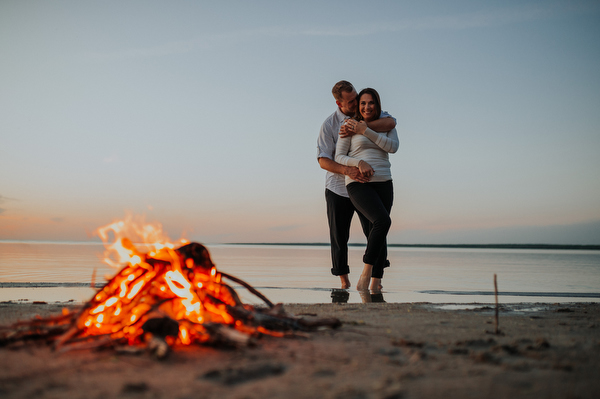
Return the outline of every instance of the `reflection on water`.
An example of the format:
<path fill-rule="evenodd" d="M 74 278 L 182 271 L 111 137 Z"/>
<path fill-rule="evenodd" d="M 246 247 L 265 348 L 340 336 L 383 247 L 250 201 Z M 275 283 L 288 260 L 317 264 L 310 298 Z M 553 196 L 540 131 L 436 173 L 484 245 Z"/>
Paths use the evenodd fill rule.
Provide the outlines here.
<path fill-rule="evenodd" d="M 335 288 L 331 290 L 331 295 L 332 303 L 347 303 L 349 299 L 350 295 L 350 294 L 347 289 L 337 289 Z"/>
<path fill-rule="evenodd" d="M 364 291 L 360 291 L 359 293 L 361 297 L 363 303 L 385 303 L 382 292 Z"/>
<path fill-rule="evenodd" d="M 385 303 L 385 302 L 382 291 L 378 293 L 374 293 L 370 295 L 371 297 L 371 302 L 374 302 Z"/>
<path fill-rule="evenodd" d="M 358 291 L 358 295 L 359 295 L 362 303 L 366 303 L 379 302 L 384 303 L 385 301 L 383 298 L 383 292 L 363 291 Z M 331 303 L 347 303 L 350 299 L 350 291 L 339 288 L 331 288 Z"/>
<path fill-rule="evenodd" d="M 363 291 L 359 291 L 358 293 L 363 303 L 385 303 L 383 292 Z M 337 289 L 335 288 L 331 290 L 331 295 L 332 303 L 348 303 L 350 296 L 350 292 L 346 289 Z"/>

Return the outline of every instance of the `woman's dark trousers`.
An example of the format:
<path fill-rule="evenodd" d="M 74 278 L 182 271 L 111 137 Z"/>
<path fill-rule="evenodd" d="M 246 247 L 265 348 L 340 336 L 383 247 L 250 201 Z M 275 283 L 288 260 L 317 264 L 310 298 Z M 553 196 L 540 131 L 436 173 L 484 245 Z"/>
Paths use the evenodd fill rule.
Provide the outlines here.
<path fill-rule="evenodd" d="M 371 225 L 371 229 L 368 234 L 367 247 L 362 261 L 366 264 L 373 265 L 372 277 L 379 278 L 383 278 L 383 269 L 389 265 L 387 261 L 387 237 L 391 224 L 390 214 L 393 202 L 393 185 L 391 180 L 385 182 L 355 183 L 350 183 L 347 187 L 350 198 L 356 209 L 370 221 Z"/>

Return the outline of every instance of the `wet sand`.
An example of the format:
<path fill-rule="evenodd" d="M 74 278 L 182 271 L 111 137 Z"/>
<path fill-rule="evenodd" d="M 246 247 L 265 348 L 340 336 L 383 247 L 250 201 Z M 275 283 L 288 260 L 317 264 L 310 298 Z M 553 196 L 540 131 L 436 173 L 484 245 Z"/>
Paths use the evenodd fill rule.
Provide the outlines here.
<path fill-rule="evenodd" d="M 5 398 L 253 398 L 384 398 L 599 398 L 600 392 L 600 304 L 519 304 L 503 308 L 500 313 L 500 335 L 494 334 L 494 310 L 489 305 L 453 306 L 381 303 L 342 304 L 286 305 L 285 309 L 291 314 L 339 318 L 344 324 L 336 330 L 325 329 L 310 334 L 305 338 L 289 339 L 262 337 L 256 346 L 229 350 L 198 346 L 176 349 L 162 362 L 147 354 L 135 355 L 118 354 L 113 351 L 75 351 L 56 353 L 46 346 L 30 343 L 17 347 L 0 347 L 0 397 Z M 0 324 L 4 325 L 38 315 L 46 316 L 60 312 L 64 304 L 0 303 Z"/>

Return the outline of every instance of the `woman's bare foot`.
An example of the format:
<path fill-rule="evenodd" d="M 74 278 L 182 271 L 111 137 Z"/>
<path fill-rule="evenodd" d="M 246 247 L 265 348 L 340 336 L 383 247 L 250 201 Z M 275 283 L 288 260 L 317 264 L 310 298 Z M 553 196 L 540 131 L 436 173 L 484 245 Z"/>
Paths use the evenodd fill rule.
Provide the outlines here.
<path fill-rule="evenodd" d="M 361 275 L 357 284 L 357 290 L 359 291 L 363 291 L 368 290 L 369 286 L 370 278 L 372 271 L 372 265 L 366 264 L 365 263 L 363 271 Z"/>
<path fill-rule="evenodd" d="M 357 284 L 357 290 L 360 291 L 367 291 L 369 286 L 369 276 L 367 275 L 361 275 Z"/>
<path fill-rule="evenodd" d="M 370 293 L 366 290 L 361 290 L 363 291 L 359 291 L 359 293 L 363 303 L 368 303 L 372 302 L 372 298 Z"/>
<path fill-rule="evenodd" d="M 349 280 L 348 274 L 344 274 L 346 275 L 340 275 L 341 283 L 341 288 L 343 289 L 347 289 L 351 287 L 351 284 Z"/>
<path fill-rule="evenodd" d="M 383 288 L 381 282 L 381 278 L 371 278 L 371 282 L 370 289 L 373 293 L 379 293 L 381 292 Z"/>

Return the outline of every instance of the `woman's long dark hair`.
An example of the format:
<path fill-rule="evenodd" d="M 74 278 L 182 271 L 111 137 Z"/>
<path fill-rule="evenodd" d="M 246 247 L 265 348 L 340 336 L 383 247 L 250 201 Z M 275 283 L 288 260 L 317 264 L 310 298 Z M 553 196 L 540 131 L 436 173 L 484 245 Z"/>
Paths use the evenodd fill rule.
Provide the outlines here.
<path fill-rule="evenodd" d="M 381 104 L 380 98 L 378 93 L 375 89 L 371 88 L 366 88 L 361 90 L 357 97 L 357 104 L 358 102 L 356 113 L 354 118 L 358 121 L 364 120 L 360 112 L 360 103 L 361 97 L 365 94 L 369 94 L 373 97 L 375 104 L 375 111 L 377 116 L 376 120 L 380 117 L 382 109 Z"/>

